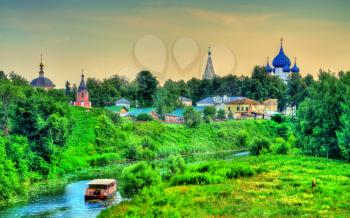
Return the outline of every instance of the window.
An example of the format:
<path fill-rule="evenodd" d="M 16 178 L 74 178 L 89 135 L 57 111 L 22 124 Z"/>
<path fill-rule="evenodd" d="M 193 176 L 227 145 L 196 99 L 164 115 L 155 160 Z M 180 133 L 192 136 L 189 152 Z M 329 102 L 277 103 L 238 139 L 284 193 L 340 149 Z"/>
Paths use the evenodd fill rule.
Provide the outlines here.
<path fill-rule="evenodd" d="M 248 109 L 248 105 L 246 108 L 246 111 L 248 111 L 249 107 Z"/>
<path fill-rule="evenodd" d="M 229 111 L 231 111 L 231 107 L 229 105 L 228 110 Z"/>
<path fill-rule="evenodd" d="M 237 111 L 240 111 L 240 107 L 238 105 L 237 107 Z"/>

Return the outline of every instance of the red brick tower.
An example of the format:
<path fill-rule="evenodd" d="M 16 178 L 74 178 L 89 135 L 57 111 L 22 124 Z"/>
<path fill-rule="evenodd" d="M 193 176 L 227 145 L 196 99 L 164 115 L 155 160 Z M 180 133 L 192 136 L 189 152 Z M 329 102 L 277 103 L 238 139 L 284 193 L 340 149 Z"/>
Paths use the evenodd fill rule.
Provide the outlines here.
<path fill-rule="evenodd" d="M 80 85 L 79 85 L 77 94 L 76 99 L 76 101 L 74 101 L 74 106 L 77 106 L 89 108 L 91 107 L 91 102 L 89 100 L 89 95 L 84 78 L 84 74 L 82 73 Z"/>

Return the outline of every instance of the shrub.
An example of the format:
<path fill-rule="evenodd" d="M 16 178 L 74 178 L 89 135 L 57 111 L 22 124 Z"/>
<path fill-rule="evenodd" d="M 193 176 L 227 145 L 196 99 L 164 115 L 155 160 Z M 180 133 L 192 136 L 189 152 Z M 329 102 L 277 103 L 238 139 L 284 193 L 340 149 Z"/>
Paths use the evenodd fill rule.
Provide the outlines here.
<path fill-rule="evenodd" d="M 183 158 L 179 155 L 171 155 L 167 158 L 166 163 L 166 165 L 169 170 L 171 174 L 182 173 L 184 171 L 185 167 L 185 162 Z"/>
<path fill-rule="evenodd" d="M 187 185 L 192 184 L 196 185 L 213 184 L 223 182 L 225 179 L 223 177 L 215 175 L 212 175 L 208 173 L 190 172 L 186 172 L 180 175 L 176 175 L 173 177 L 172 178 L 170 182 L 173 185 Z"/>
<path fill-rule="evenodd" d="M 143 114 L 139 114 L 136 118 L 137 121 L 152 121 L 153 119 L 153 117 L 152 116 L 148 114 L 142 113 Z"/>
<path fill-rule="evenodd" d="M 276 138 L 275 142 L 273 146 L 273 152 L 277 154 L 286 154 L 290 151 L 291 147 L 289 143 L 285 140 L 282 138 Z"/>
<path fill-rule="evenodd" d="M 209 123 L 211 123 L 209 122 L 213 119 L 211 118 L 214 118 L 216 114 L 216 111 L 215 107 L 211 106 L 207 106 L 209 107 L 205 107 L 203 111 L 203 115 L 206 122 Z"/>
<path fill-rule="evenodd" d="M 285 116 L 284 116 L 280 114 L 276 114 L 272 116 L 271 119 L 272 120 L 280 124 L 281 123 L 285 122 L 286 119 Z"/>
<path fill-rule="evenodd" d="M 199 112 L 195 111 L 193 107 L 189 107 L 185 109 L 184 116 L 186 126 L 190 127 L 191 128 L 195 128 L 199 126 L 201 122 L 201 116 Z"/>
<path fill-rule="evenodd" d="M 254 140 L 250 147 L 250 152 L 254 155 L 258 155 L 262 153 L 265 153 L 270 151 L 270 142 L 269 140 L 265 138 L 260 138 L 262 139 L 258 139 Z"/>
<path fill-rule="evenodd" d="M 221 109 L 220 109 L 217 114 L 217 118 L 222 120 L 226 119 L 226 114 L 225 110 Z"/>
<path fill-rule="evenodd" d="M 122 173 L 121 180 L 122 183 L 121 188 L 122 193 L 126 195 L 128 197 L 130 197 L 136 194 L 145 187 L 149 187 L 150 186 L 159 184 L 161 181 L 160 174 L 149 165 L 145 162 L 140 162 L 135 164 L 134 164 L 125 168 L 124 169 Z"/>
<path fill-rule="evenodd" d="M 279 136 L 287 140 L 289 135 L 289 127 L 287 123 L 282 123 L 278 125 L 276 129 L 277 131 L 278 136 Z"/>

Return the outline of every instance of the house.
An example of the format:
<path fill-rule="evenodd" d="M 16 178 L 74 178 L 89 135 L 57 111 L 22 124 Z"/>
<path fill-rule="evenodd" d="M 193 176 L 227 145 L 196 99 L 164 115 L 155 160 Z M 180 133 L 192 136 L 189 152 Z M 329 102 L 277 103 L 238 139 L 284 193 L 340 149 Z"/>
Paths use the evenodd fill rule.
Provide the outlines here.
<path fill-rule="evenodd" d="M 152 116 L 154 120 L 155 119 L 159 119 L 160 118 L 158 114 L 156 112 L 156 108 L 130 108 L 128 114 L 129 117 L 136 118 L 138 115 L 143 114 L 148 114 Z"/>
<path fill-rule="evenodd" d="M 181 95 L 178 99 L 182 105 L 187 106 L 192 106 L 192 100 L 188 98 L 182 96 Z"/>
<path fill-rule="evenodd" d="M 239 99 L 243 98 L 242 97 L 230 96 L 232 97 L 228 96 L 224 95 L 225 96 L 221 96 L 207 97 L 197 102 L 196 106 L 205 106 L 203 107 L 213 106 L 217 109 L 215 110 L 225 109 L 225 105 L 230 102 Z"/>
<path fill-rule="evenodd" d="M 264 113 L 264 105 L 263 105 L 259 102 L 248 98 L 242 97 L 243 98 L 236 99 L 229 102 L 225 105 L 225 110 L 226 114 L 231 112 L 234 116 L 235 119 L 241 119 L 243 115 L 244 116 L 251 116 L 255 116 L 258 114 L 263 115 Z"/>
<path fill-rule="evenodd" d="M 276 99 L 268 99 L 263 102 L 264 107 L 264 111 L 267 112 L 277 112 L 278 110 L 278 100 Z"/>
<path fill-rule="evenodd" d="M 130 108 L 130 101 L 124 98 L 120 98 L 122 99 L 117 100 L 115 104 L 115 106 L 120 106 L 124 107 L 128 109 Z"/>
<path fill-rule="evenodd" d="M 122 117 L 124 117 L 128 115 L 128 108 L 127 108 L 124 106 L 119 106 L 111 105 L 113 106 L 108 106 L 104 107 L 105 109 L 117 114 L 118 114 Z"/>
<path fill-rule="evenodd" d="M 185 109 L 183 108 L 177 108 L 179 109 L 175 109 L 174 111 L 170 113 L 165 115 L 165 122 L 170 123 L 176 123 L 181 124 L 179 123 L 184 123 L 184 113 Z M 203 106 L 195 106 L 194 109 L 199 112 L 202 113 L 205 107 Z"/>

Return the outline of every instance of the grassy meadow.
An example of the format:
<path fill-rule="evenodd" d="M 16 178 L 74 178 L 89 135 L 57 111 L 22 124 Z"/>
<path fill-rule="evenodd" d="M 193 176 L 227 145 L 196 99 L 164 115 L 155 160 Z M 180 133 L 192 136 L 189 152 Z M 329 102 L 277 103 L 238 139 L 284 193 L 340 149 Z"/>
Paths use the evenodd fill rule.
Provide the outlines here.
<path fill-rule="evenodd" d="M 273 155 L 264 155 L 257 157 L 253 156 L 240 158 L 229 161 L 207 161 L 187 164 L 184 171 L 163 180 L 162 184 L 154 185 L 144 189 L 130 201 L 124 202 L 102 212 L 99 217 L 237 217 L 300 217 L 304 216 L 311 217 L 348 217 L 350 209 L 350 164 L 344 162 L 313 157 Z M 316 182 L 316 187 L 312 188 L 312 181 Z"/>

